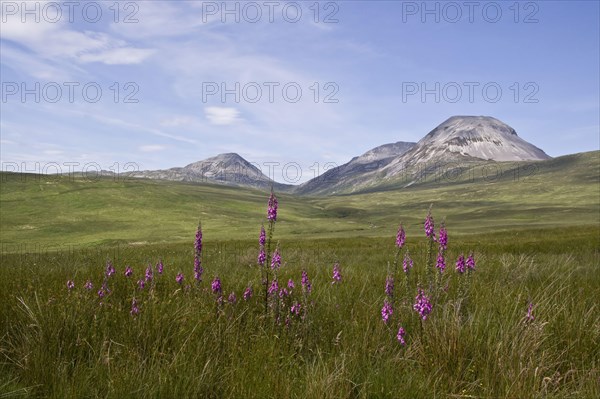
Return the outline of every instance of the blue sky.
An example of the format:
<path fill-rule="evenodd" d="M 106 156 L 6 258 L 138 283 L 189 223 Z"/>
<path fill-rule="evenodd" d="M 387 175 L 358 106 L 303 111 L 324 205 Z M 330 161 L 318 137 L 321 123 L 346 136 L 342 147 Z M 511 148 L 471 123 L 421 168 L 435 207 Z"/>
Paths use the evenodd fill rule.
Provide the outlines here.
<path fill-rule="evenodd" d="M 341 164 L 375 146 L 396 141 L 417 141 L 451 115 L 491 115 L 514 127 L 520 136 L 554 156 L 600 149 L 599 3 L 595 1 L 486 2 L 426 2 L 376 1 L 304 2 L 228 2 L 225 10 L 222 2 L 145 1 L 129 2 L 75 2 L 72 9 L 63 3 L 31 2 L 25 11 L 21 2 L 2 1 L 0 35 L 2 96 L 1 103 L 1 154 L 3 170 L 53 171 L 49 163 L 65 171 L 87 167 L 107 169 L 159 169 L 181 166 L 224 152 L 235 152 L 269 170 L 265 163 L 276 162 L 275 181 L 304 181 L 334 164 Z M 282 168 L 291 161 L 302 167 L 302 175 L 282 177 Z M 223 99 L 222 88 L 230 91 Z"/>

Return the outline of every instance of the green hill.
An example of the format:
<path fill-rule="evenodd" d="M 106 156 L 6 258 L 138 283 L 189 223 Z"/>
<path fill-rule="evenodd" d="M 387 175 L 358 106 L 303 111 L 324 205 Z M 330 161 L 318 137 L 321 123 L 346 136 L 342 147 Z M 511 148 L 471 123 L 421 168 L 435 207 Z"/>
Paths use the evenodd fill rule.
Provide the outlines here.
<path fill-rule="evenodd" d="M 436 215 L 443 216 L 455 232 L 474 233 L 484 230 L 522 229 L 600 224 L 600 151 L 595 151 L 556 158 L 531 164 L 496 163 L 479 165 L 469 173 L 454 175 L 432 174 L 407 187 L 406 181 L 392 182 L 378 191 L 327 197 L 308 197 L 280 194 L 280 213 L 277 236 L 281 238 L 307 238 L 361 236 L 391 236 L 401 219 L 410 231 L 420 229 L 424 210 L 430 204 L 434 205 Z M 193 236 L 198 219 L 202 220 L 206 237 L 215 240 L 240 239 L 255 239 L 266 210 L 267 192 L 219 185 L 108 177 L 89 179 L 83 177 L 2 173 L 0 177 L 0 238 L 5 252 L 19 246 L 53 248 L 67 245 L 136 244 L 189 241 Z"/>

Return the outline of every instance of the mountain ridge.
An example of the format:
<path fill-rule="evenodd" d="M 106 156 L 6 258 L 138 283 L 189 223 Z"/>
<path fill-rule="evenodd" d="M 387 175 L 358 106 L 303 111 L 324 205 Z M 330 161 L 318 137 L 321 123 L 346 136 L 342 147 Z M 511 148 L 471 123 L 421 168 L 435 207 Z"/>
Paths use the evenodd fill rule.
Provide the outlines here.
<path fill-rule="evenodd" d="M 328 170 L 321 175 L 299 185 L 284 184 L 272 181 L 262 173 L 259 165 L 248 161 L 236 153 L 224 153 L 180 167 L 163 170 L 128 172 L 123 174 L 130 177 L 197 182 L 207 182 L 262 189 L 274 189 L 278 191 L 295 193 L 303 195 L 316 195 L 352 192 L 389 184 L 401 175 L 413 174 L 415 178 L 431 164 L 439 165 L 452 163 L 469 164 L 482 162 L 537 161 L 551 158 L 544 151 L 521 138 L 514 129 L 505 123 L 493 117 L 485 116 L 456 115 L 447 119 L 432 130 L 416 143 L 400 141 L 377 146 L 341 165 Z"/>
<path fill-rule="evenodd" d="M 416 143 L 399 141 L 398 142 L 381 145 L 370 150 L 342 165 L 328 170 L 324 173 L 296 187 L 293 191 L 302 194 L 316 194 L 325 191 L 333 191 L 338 185 L 342 185 L 349 179 L 354 180 L 384 167 L 397 156 L 401 155 L 412 148 Z"/>
<path fill-rule="evenodd" d="M 268 189 L 272 188 L 278 191 L 289 191 L 292 186 L 273 181 L 263 174 L 259 168 L 236 153 L 223 153 L 195 162 L 191 163 L 183 167 L 176 167 L 164 170 L 151 170 L 122 173 L 127 177 L 189 182 L 204 183 L 212 183 L 261 189 Z"/>
<path fill-rule="evenodd" d="M 295 190 L 302 194 L 317 194 L 346 193 L 364 190 L 382 185 L 387 185 L 401 177 L 409 181 L 406 184 L 419 180 L 419 174 L 428 173 L 427 169 L 433 167 L 439 169 L 442 164 L 469 164 L 493 161 L 499 162 L 510 161 L 537 161 L 551 158 L 546 153 L 519 137 L 513 128 L 497 119 L 489 116 L 452 116 L 440 124 L 407 150 L 390 159 L 374 170 L 364 170 L 360 173 L 330 176 L 329 180 L 315 178 Z"/>

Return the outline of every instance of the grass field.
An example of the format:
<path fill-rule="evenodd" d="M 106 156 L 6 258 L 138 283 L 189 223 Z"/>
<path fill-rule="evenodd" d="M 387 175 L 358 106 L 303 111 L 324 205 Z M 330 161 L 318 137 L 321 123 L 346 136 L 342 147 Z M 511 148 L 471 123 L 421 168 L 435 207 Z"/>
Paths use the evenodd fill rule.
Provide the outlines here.
<path fill-rule="evenodd" d="M 278 196 L 282 205 L 278 236 L 293 239 L 324 237 L 388 236 L 402 218 L 410 234 L 419 231 L 424 207 L 433 204 L 439 218 L 445 218 L 456 234 L 566 225 L 597 225 L 600 221 L 599 201 L 600 151 L 567 156 L 533 164 L 514 165 L 509 163 L 497 163 L 488 168 L 487 178 L 483 178 L 481 167 L 456 176 L 446 177 L 438 171 L 408 188 L 401 188 L 398 182 L 382 191 L 350 195 L 320 197 Z M 211 240 L 253 239 L 264 215 L 262 209 L 266 193 L 254 190 L 215 185 L 102 177 L 76 178 L 69 176 L 28 175 L 1 173 L 0 178 L 0 238 L 5 252 L 21 251 L 24 245 L 37 246 L 43 249 L 105 245 L 184 242 L 189 239 L 189 227 L 201 219 Z"/>
<path fill-rule="evenodd" d="M 118 182 L 105 178 L 92 182 L 64 177 L 2 175 L 1 203 L 0 332 L 0 397 L 127 397 L 390 398 L 600 398 L 600 240 L 598 158 L 597 152 L 551 160 L 530 177 L 438 184 L 430 180 L 409 188 L 342 196 L 308 198 L 282 195 L 273 241 L 280 244 L 283 264 L 277 275 L 281 289 L 290 278 L 296 283 L 289 296 L 270 296 L 266 312 L 261 269 L 256 265 L 259 226 L 265 221 L 267 196 L 261 192 L 215 186 L 149 181 Z M 450 236 L 446 257 L 447 269 L 429 285 L 428 244 L 422 225 L 431 203 L 437 227 L 444 218 Z M 406 225 L 407 241 L 401 256 L 408 250 L 415 263 L 406 287 L 402 270 L 395 273 L 394 312 L 387 324 L 382 320 L 386 276 L 393 272 L 395 233 L 400 220 Z M 194 235 L 198 218 L 202 218 L 204 282 L 193 282 Z M 418 286 L 423 287 L 434 305 L 425 321 L 413 309 Z M 475 251 L 476 271 L 460 275 L 453 268 L 458 255 Z M 137 285 L 149 263 L 156 265 L 160 258 L 166 265 L 163 275 L 155 274 L 142 290 Z M 220 302 L 210 286 L 215 275 L 221 279 L 223 296 Z M 333 263 L 340 263 L 342 281 L 332 285 Z M 313 285 L 310 293 L 300 285 L 304 269 Z M 104 270 L 108 258 L 114 263 L 116 274 L 107 278 Z M 396 340 L 399 325 L 406 330 L 406 346 Z M 249 285 L 255 294 L 246 301 L 242 294 Z M 126 265 L 133 267 L 133 277 L 123 276 Z M 104 280 L 108 289 L 102 299 L 98 294 Z M 296 316 L 290 308 L 300 302 L 302 311 Z M 175 281 L 179 272 L 185 276 L 181 285 Z M 131 313 L 133 299 L 140 313 Z M 89 279 L 94 289 L 83 288 Z M 531 305 L 533 320 L 526 318 Z"/>

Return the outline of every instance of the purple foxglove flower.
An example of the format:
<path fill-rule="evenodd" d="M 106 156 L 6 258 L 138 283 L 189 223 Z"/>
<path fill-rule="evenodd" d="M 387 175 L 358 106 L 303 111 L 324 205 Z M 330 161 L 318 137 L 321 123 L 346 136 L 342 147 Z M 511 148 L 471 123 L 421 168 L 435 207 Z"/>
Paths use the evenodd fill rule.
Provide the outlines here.
<path fill-rule="evenodd" d="M 281 264 L 281 256 L 279 252 L 279 251 L 278 247 L 273 254 L 271 264 L 271 269 L 273 270 L 277 270 L 280 268 Z"/>
<path fill-rule="evenodd" d="M 471 252 L 466 260 L 466 268 L 470 271 L 475 271 L 475 266 L 474 254 Z"/>
<path fill-rule="evenodd" d="M 235 304 L 237 302 L 237 298 L 234 292 L 231 292 L 228 297 L 228 302 L 232 304 Z"/>
<path fill-rule="evenodd" d="M 424 223 L 424 228 L 427 238 L 431 238 L 435 239 L 434 226 L 434 221 L 430 210 L 427 215 L 426 219 Z"/>
<path fill-rule="evenodd" d="M 273 280 L 268 290 L 268 295 L 271 296 L 274 294 L 275 294 L 278 292 L 279 288 L 277 280 Z"/>
<path fill-rule="evenodd" d="M 184 278 L 184 274 L 180 272 L 176 276 L 176 282 L 181 285 L 183 282 Z"/>
<path fill-rule="evenodd" d="M 145 287 L 145 280 L 141 279 L 140 280 L 139 279 L 137 283 L 139 288 L 139 289 L 143 290 Z"/>
<path fill-rule="evenodd" d="M 263 247 L 261 247 L 260 250 L 257 260 L 257 262 L 260 266 L 264 266 L 264 264 L 266 260 L 266 255 Z"/>
<path fill-rule="evenodd" d="M 291 279 L 289 279 L 287 283 L 287 286 L 290 291 L 294 289 L 295 288 L 295 284 L 293 280 Z"/>
<path fill-rule="evenodd" d="M 406 333 L 403 327 L 399 327 L 399 329 L 397 335 L 397 339 L 402 346 L 404 346 L 406 345 L 405 338 Z"/>
<path fill-rule="evenodd" d="M 312 289 L 312 285 L 309 279 L 308 274 L 304 269 L 302 272 L 301 284 L 303 288 L 303 291 L 307 293 L 310 293 Z"/>
<path fill-rule="evenodd" d="M 391 276 L 387 276 L 386 278 L 385 289 L 385 293 L 388 297 L 392 298 L 393 297 L 394 285 L 394 278 Z"/>
<path fill-rule="evenodd" d="M 389 320 L 393 313 L 393 311 L 392 304 L 386 299 L 385 298 L 384 304 L 381 310 L 381 312 L 382 320 L 387 324 Z"/>
<path fill-rule="evenodd" d="M 67 286 L 68 290 L 72 290 L 73 289 L 75 285 L 73 280 L 68 280 L 67 282 Z"/>
<path fill-rule="evenodd" d="M 333 273 L 332 278 L 333 279 L 332 284 L 334 284 L 338 282 L 341 282 L 342 277 L 340 269 L 339 263 L 336 262 L 334 265 L 333 269 Z"/>
<path fill-rule="evenodd" d="M 400 249 L 404 246 L 406 235 L 404 230 L 402 224 L 401 224 L 397 232 L 396 241 L 396 246 Z"/>
<path fill-rule="evenodd" d="M 526 316 L 526 321 L 528 322 L 532 322 L 536 319 L 535 318 L 533 314 L 533 306 L 534 306 L 532 302 L 530 302 L 528 306 L 528 310 Z"/>
<path fill-rule="evenodd" d="M 84 288 L 87 290 L 92 290 L 93 288 L 93 283 L 89 280 L 88 279 L 84 285 Z"/>
<path fill-rule="evenodd" d="M 436 266 L 440 272 L 441 273 L 443 273 L 444 272 L 446 267 L 445 260 L 443 253 L 443 252 L 440 251 L 438 254 L 436 264 Z"/>
<path fill-rule="evenodd" d="M 139 308 L 137 302 L 135 298 L 133 298 L 131 307 L 130 314 L 135 316 L 135 315 L 139 314 Z"/>
<path fill-rule="evenodd" d="M 99 291 L 98 289 L 97 295 L 98 293 L 99 298 L 103 298 L 106 294 L 105 290 L 102 287 Z"/>
<path fill-rule="evenodd" d="M 110 277 L 115 274 L 115 269 L 111 261 L 109 260 L 108 259 L 106 266 L 106 273 L 105 271 L 106 277 Z"/>
<path fill-rule="evenodd" d="M 130 277 L 132 275 L 133 271 L 131 267 L 130 266 L 126 266 L 124 273 L 125 277 Z"/>
<path fill-rule="evenodd" d="M 261 228 L 259 238 L 259 246 L 263 248 L 266 242 L 266 233 L 264 227 L 265 226 L 261 226 Z"/>
<path fill-rule="evenodd" d="M 279 296 L 280 298 L 284 298 L 290 295 L 289 294 L 289 293 L 287 289 L 285 288 L 283 288 L 279 290 Z"/>
<path fill-rule="evenodd" d="M 202 280 L 202 274 L 203 270 L 201 267 L 200 270 L 194 272 L 194 278 L 199 282 L 203 281 Z"/>
<path fill-rule="evenodd" d="M 203 269 L 201 265 L 200 258 L 196 255 L 194 259 L 194 277 L 197 281 L 201 282 L 202 280 Z"/>
<path fill-rule="evenodd" d="M 267 219 L 270 221 L 275 222 L 277 218 L 278 203 L 277 199 L 273 193 L 271 193 L 268 203 L 267 215 Z"/>
<path fill-rule="evenodd" d="M 413 261 L 410 257 L 410 256 L 407 251 L 407 253 L 405 253 L 403 261 L 403 269 L 404 273 L 408 274 L 410 269 L 414 268 L 413 267 Z"/>
<path fill-rule="evenodd" d="M 447 248 L 448 238 L 447 231 L 443 223 L 439 231 L 439 233 L 438 242 L 441 249 L 445 251 Z"/>
<path fill-rule="evenodd" d="M 162 261 L 163 260 L 159 260 L 159 261 L 156 266 L 157 273 L 159 274 L 163 274 L 164 269 L 164 265 Z"/>
<path fill-rule="evenodd" d="M 202 249 L 202 233 L 201 224 L 199 224 L 196 232 L 194 246 L 196 255 L 198 255 L 201 253 Z"/>
<path fill-rule="evenodd" d="M 103 289 L 105 293 L 109 293 L 112 291 L 108 288 L 106 280 L 104 281 L 101 288 Z"/>
<path fill-rule="evenodd" d="M 419 314 L 422 320 L 426 320 L 427 316 L 431 313 L 432 307 L 431 303 L 428 297 L 427 297 L 422 289 L 418 289 L 418 293 L 415 299 L 415 303 L 412 308 Z"/>
<path fill-rule="evenodd" d="M 221 282 L 218 276 L 216 276 L 212 282 L 211 286 L 212 292 L 219 295 L 220 296 L 222 292 Z"/>
<path fill-rule="evenodd" d="M 461 274 L 465 272 L 466 268 L 466 266 L 465 259 L 463 254 L 461 254 L 458 258 L 456 262 L 456 271 Z"/>
<path fill-rule="evenodd" d="M 153 269 L 151 264 L 148 264 L 148 266 L 145 272 L 145 278 L 147 281 L 151 281 L 153 278 Z"/>
<path fill-rule="evenodd" d="M 253 293 L 252 287 L 248 286 L 245 290 L 243 295 L 243 299 L 246 301 L 250 299 L 252 297 Z"/>
<path fill-rule="evenodd" d="M 299 302 L 295 302 L 291 307 L 289 312 L 295 315 L 300 315 L 301 309 L 301 305 Z"/>

